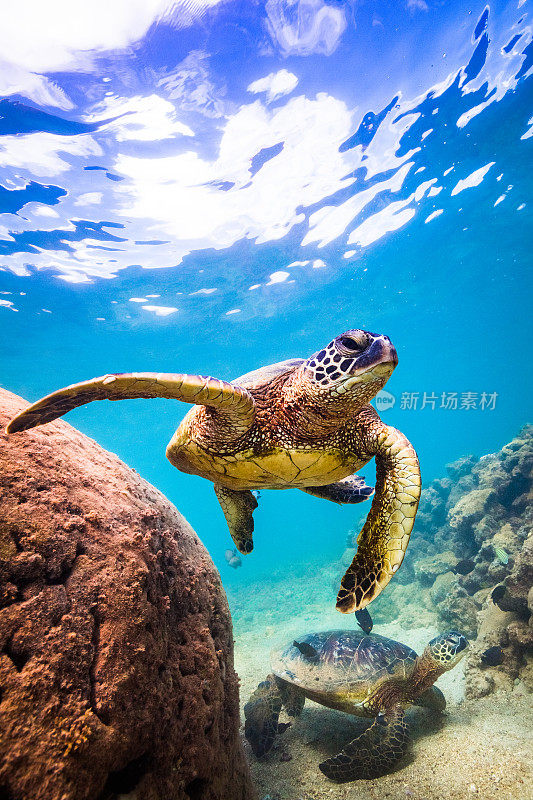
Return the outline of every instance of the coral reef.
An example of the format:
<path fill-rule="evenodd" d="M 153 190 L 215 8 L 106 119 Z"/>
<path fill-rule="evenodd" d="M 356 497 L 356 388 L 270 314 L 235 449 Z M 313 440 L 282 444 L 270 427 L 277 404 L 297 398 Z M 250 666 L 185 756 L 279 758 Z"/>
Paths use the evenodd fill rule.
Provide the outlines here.
<path fill-rule="evenodd" d="M 0 796 L 14 800 L 104 800 L 135 790 L 138 800 L 248 800 L 254 796 L 239 736 L 238 682 L 233 667 L 232 623 L 219 577 L 206 551 L 190 526 L 164 497 L 111 454 L 61 420 L 21 435 L 1 436 L 0 471 Z M 26 404 L 20 399 L 0 389 L 0 422 L 2 426 Z"/>
<path fill-rule="evenodd" d="M 467 456 L 446 467 L 447 476 L 434 481 L 423 491 L 414 532 L 402 568 L 389 587 L 372 605 L 372 613 L 378 623 L 396 619 L 405 627 L 436 624 L 443 629 L 453 627 L 462 631 L 473 640 L 467 671 L 467 695 L 477 697 L 501 688 L 519 692 L 533 690 L 533 590 L 533 426 L 526 426 L 519 435 L 497 453 L 481 457 Z M 496 646 L 502 649 L 501 664 L 488 665 L 481 657 L 487 649 Z M 348 545 L 355 544 L 349 534 Z"/>

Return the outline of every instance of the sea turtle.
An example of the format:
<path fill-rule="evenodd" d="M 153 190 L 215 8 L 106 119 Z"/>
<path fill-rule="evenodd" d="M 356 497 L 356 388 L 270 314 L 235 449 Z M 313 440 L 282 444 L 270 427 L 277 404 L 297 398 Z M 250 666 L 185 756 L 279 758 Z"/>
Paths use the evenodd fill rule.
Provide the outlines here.
<path fill-rule="evenodd" d="M 257 688 L 245 706 L 245 734 L 256 756 L 261 757 L 272 748 L 278 729 L 278 717 L 283 706 L 290 716 L 300 715 L 306 698 L 325 706 L 358 716 L 376 718 L 371 726 L 343 748 L 339 754 L 322 762 L 319 767 L 328 778 L 337 782 L 377 777 L 390 769 L 406 751 L 409 737 L 404 715 L 405 707 L 411 703 L 442 711 L 446 704 L 443 694 L 433 684 L 442 673 L 453 668 L 465 654 L 468 643 L 463 635 L 454 631 L 442 634 L 431 640 L 421 656 L 405 645 L 380 635 L 351 630 L 335 630 L 306 635 L 271 655 L 272 673 Z"/>
<path fill-rule="evenodd" d="M 344 613 L 364 608 L 382 591 L 402 562 L 414 521 L 420 494 L 419 462 L 411 444 L 399 431 L 383 423 L 369 402 L 387 381 L 398 362 L 396 350 L 387 336 L 352 328 L 307 359 L 291 359 L 255 370 L 230 382 L 198 375 L 157 373 L 109 374 L 70 386 L 48 395 L 17 415 L 7 426 L 8 434 L 25 430 L 58 418 L 74 408 L 95 400 L 163 397 L 196 404 L 184 418 L 167 447 L 166 456 L 180 471 L 199 475 L 212 481 L 235 544 L 242 554 L 252 551 L 253 511 L 257 507 L 256 490 L 298 488 L 314 496 L 340 503 L 359 503 L 374 493 L 355 472 L 372 458 L 376 458 L 376 490 L 370 511 L 358 540 L 358 552 L 343 578 L 336 605 Z"/>

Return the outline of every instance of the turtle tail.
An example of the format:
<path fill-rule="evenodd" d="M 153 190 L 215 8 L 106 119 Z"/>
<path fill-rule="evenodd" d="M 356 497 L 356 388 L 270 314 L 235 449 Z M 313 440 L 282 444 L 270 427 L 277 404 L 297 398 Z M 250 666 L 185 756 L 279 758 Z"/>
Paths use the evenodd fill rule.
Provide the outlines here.
<path fill-rule="evenodd" d="M 244 708 L 245 722 L 245 735 L 250 744 L 255 756 L 261 757 L 267 754 L 272 748 L 278 729 L 278 721 L 282 706 L 282 697 L 275 675 L 269 674 L 265 680 L 261 682 L 251 696 Z"/>
<path fill-rule="evenodd" d="M 377 717 L 373 724 L 363 733 L 352 741 L 337 755 L 322 762 L 319 766 L 320 770 L 331 780 L 340 783 L 360 779 L 371 779 L 381 776 L 390 770 L 406 751 L 409 740 L 408 729 L 402 709 L 394 709 Z"/>

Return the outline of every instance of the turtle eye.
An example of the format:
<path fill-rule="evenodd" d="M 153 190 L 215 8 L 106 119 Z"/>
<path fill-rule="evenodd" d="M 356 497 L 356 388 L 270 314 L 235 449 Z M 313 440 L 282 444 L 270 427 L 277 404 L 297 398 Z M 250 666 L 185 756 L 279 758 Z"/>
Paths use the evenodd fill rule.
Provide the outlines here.
<path fill-rule="evenodd" d="M 361 333 L 361 335 L 356 338 L 347 335 L 339 337 L 339 344 L 347 350 L 355 352 L 360 352 L 366 348 L 368 343 L 367 337 Z"/>

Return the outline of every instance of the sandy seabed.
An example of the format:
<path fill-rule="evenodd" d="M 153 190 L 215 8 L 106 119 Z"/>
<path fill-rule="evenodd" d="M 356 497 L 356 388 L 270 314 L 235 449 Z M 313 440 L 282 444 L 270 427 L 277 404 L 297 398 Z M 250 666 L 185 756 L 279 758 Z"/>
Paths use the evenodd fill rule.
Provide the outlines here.
<path fill-rule="evenodd" d="M 331 782 L 318 770 L 318 763 L 335 754 L 365 728 L 365 721 L 306 701 L 302 716 L 293 721 L 282 713 L 279 721 L 292 721 L 291 725 L 278 739 L 273 750 L 262 760 L 255 759 L 246 740 L 245 746 L 259 800 L 321 800 L 325 798 L 352 799 L 430 800 L 436 798 L 455 800 L 479 797 L 488 800 L 526 800 L 533 797 L 533 707 L 531 694 L 497 694 L 477 700 L 464 700 L 464 659 L 455 669 L 443 675 L 437 683 L 447 698 L 447 710 L 442 716 L 418 707 L 408 710 L 412 736 L 411 748 L 393 772 L 381 778 L 338 785 Z M 354 618 L 341 615 L 332 608 L 307 608 L 299 617 L 294 608 L 283 622 L 278 614 L 263 620 L 256 613 L 251 628 L 235 616 L 235 663 L 241 682 L 241 709 L 257 685 L 269 673 L 269 653 L 274 646 L 281 645 L 308 631 L 350 627 Z M 374 627 L 375 632 L 403 642 L 420 653 L 431 638 L 439 632 L 435 627 L 403 630 L 393 623 Z"/>

